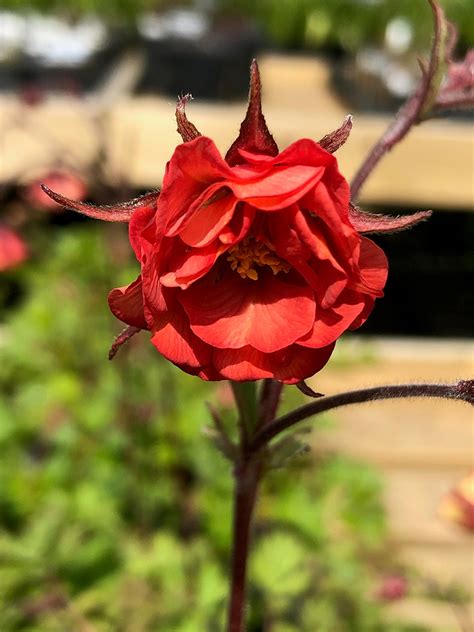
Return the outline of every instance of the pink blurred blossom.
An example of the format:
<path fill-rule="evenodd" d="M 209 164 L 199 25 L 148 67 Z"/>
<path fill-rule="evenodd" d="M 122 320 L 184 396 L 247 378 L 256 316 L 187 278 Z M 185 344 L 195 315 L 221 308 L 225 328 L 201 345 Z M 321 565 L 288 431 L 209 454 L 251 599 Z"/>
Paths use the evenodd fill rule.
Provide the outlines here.
<path fill-rule="evenodd" d="M 28 257 L 28 249 L 26 244 L 20 236 L 15 231 L 4 225 L 0 225 L 0 271 L 4 271 L 20 264 Z"/>
<path fill-rule="evenodd" d="M 408 592 L 408 581 L 403 575 L 393 574 L 383 577 L 376 591 L 376 598 L 381 601 L 395 601 L 404 598 Z"/>
<path fill-rule="evenodd" d="M 54 170 L 40 177 L 34 179 L 23 188 L 23 196 L 29 204 L 37 208 L 47 211 L 61 211 L 61 208 L 41 189 L 40 185 L 44 184 L 58 192 L 64 196 L 79 200 L 83 200 L 87 194 L 87 187 L 85 182 L 80 176 L 73 172 L 64 170 Z"/>

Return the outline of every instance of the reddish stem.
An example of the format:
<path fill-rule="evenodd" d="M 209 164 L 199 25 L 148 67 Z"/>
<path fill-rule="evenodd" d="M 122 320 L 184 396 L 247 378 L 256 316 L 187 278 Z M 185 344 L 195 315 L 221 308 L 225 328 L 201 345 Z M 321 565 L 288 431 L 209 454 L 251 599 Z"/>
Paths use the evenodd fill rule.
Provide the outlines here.
<path fill-rule="evenodd" d="M 241 384 L 231 383 L 239 412 L 240 442 L 234 475 L 235 483 L 234 492 L 231 581 L 228 616 L 228 632 L 245 632 L 245 613 L 247 586 L 247 566 L 251 540 L 253 518 L 260 482 L 263 475 L 265 460 L 265 445 L 259 450 L 251 450 L 250 446 L 259 428 L 263 428 L 274 419 L 279 403 L 283 384 L 274 380 L 268 379 L 263 382 L 257 404 L 257 393 L 254 383 Z"/>
<path fill-rule="evenodd" d="M 261 455 L 256 455 L 256 458 L 249 461 L 244 461 L 237 466 L 234 474 L 235 480 L 233 523 L 233 544 L 231 570 L 231 591 L 228 615 L 228 632 L 245 632 L 245 614 L 247 579 L 247 564 L 251 538 L 252 520 L 262 472 L 262 462 Z"/>
<path fill-rule="evenodd" d="M 442 10 L 435 0 L 429 0 L 433 12 L 434 24 L 434 35 L 428 68 L 423 70 L 421 79 L 415 92 L 401 107 L 393 120 L 382 136 L 373 147 L 357 172 L 351 184 L 351 198 L 355 201 L 363 185 L 383 156 L 405 137 L 412 127 L 423 120 L 426 110 L 432 107 L 439 89 L 440 79 L 438 75 L 440 66 L 443 61 L 440 56 L 446 53 L 440 49 L 443 43 L 444 30 L 447 26 Z"/>

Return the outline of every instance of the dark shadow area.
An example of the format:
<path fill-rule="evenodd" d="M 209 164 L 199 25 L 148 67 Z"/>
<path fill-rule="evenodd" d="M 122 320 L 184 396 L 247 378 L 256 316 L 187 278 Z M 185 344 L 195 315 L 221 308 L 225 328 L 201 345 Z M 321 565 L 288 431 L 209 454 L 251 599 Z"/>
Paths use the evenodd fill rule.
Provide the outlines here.
<path fill-rule="evenodd" d="M 474 215 L 468 211 L 435 211 L 431 219 L 411 230 L 392 235 L 373 235 L 373 239 L 386 252 L 390 265 L 390 270 L 384 298 L 376 302 L 375 309 L 361 331 L 365 334 L 375 334 L 456 337 L 473 336 L 473 310 L 472 283 L 474 276 L 474 257 L 472 247 L 474 235 Z M 378 209 L 377 212 L 396 213 L 395 209 Z"/>

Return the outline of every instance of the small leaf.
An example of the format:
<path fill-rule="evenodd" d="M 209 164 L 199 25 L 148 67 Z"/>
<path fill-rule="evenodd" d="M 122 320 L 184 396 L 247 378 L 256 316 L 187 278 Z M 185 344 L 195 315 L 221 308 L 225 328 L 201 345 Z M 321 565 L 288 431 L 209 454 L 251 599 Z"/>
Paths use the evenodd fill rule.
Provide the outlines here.
<path fill-rule="evenodd" d="M 285 467 L 289 461 L 305 454 L 310 451 L 309 445 L 300 440 L 297 435 L 302 434 L 301 430 L 297 433 L 293 433 L 286 436 L 270 447 L 270 452 L 269 467 L 272 469 L 279 469 Z"/>

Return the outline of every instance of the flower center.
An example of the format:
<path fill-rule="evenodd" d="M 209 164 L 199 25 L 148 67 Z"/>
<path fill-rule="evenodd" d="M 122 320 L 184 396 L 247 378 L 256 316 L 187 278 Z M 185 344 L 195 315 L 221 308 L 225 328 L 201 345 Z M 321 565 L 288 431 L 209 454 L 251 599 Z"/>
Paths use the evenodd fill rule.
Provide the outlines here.
<path fill-rule="evenodd" d="M 275 275 L 280 271 L 289 272 L 290 266 L 282 260 L 262 242 L 257 241 L 253 238 L 249 237 L 240 242 L 236 245 L 229 249 L 227 260 L 230 262 L 232 270 L 236 271 L 242 278 L 249 278 L 255 281 L 258 279 L 258 273 L 254 266 L 269 266 Z"/>

